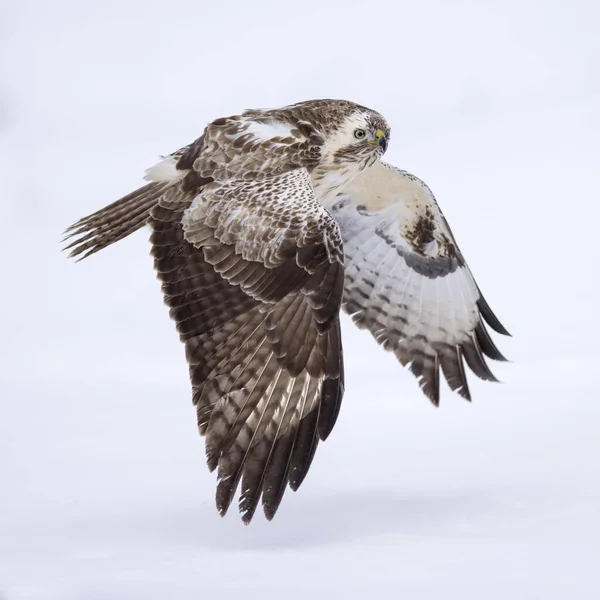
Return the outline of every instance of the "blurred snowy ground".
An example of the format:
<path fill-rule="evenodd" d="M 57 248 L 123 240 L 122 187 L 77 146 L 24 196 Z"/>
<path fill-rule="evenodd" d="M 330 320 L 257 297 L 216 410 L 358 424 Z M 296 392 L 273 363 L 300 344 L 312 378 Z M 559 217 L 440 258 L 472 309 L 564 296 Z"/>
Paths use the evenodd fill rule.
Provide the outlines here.
<path fill-rule="evenodd" d="M 334 592 L 346 598 L 583 599 L 600 597 L 597 569 L 600 558 L 600 417 L 598 284 L 600 193 L 600 41 L 596 32 L 600 11 L 596 2 L 306 2 L 86 2 L 4 2 L 0 22 L 0 205 L 2 272 L 0 363 L 0 597 L 10 600 L 194 599 L 219 592 L 219 598 L 328 597 Z M 208 473 L 191 403 L 184 356 L 152 271 L 145 231 L 78 265 L 66 260 L 57 244 L 66 225 L 139 186 L 144 169 L 164 154 L 195 138 L 208 120 L 246 108 L 281 105 L 313 97 L 348 98 L 380 110 L 393 125 L 393 139 L 386 159 L 424 178 L 434 191 L 490 304 L 515 337 L 498 343 L 513 364 L 493 365 L 503 384 L 493 385 L 471 379 L 472 406 L 447 390 L 437 411 L 426 402 L 412 376 L 344 319 L 348 390 L 336 430 L 318 453 L 301 491 L 287 494 L 275 521 L 267 524 L 259 513 L 250 527 L 242 526 L 234 507 L 224 520 L 214 510 L 214 476 Z"/>

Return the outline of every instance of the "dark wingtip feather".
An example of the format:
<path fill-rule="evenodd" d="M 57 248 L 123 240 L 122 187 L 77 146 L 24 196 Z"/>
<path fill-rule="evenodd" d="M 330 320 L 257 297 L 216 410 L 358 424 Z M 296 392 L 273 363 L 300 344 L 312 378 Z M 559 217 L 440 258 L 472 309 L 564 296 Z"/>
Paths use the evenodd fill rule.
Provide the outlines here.
<path fill-rule="evenodd" d="M 225 516 L 231 505 L 235 497 L 241 475 L 241 471 L 239 461 L 240 456 L 234 455 L 226 458 L 223 464 L 219 466 L 218 480 L 215 497 L 216 505 L 217 509 L 221 516 Z"/>
<path fill-rule="evenodd" d="M 504 362 L 508 362 L 508 359 L 505 358 L 496 346 L 489 334 L 484 323 L 480 320 L 475 329 L 475 335 L 480 348 L 485 355 L 493 360 Z"/>
<path fill-rule="evenodd" d="M 244 506 L 240 502 L 240 509 L 241 519 L 244 525 L 249 525 L 251 522 L 254 516 L 258 502 L 258 496 L 256 502 L 252 502 L 252 504 L 248 506 Z"/>
<path fill-rule="evenodd" d="M 428 366 L 423 365 L 422 375 L 418 382 L 423 392 L 435 407 L 438 408 L 440 404 L 440 372 L 439 357 L 436 353 Z"/>
<path fill-rule="evenodd" d="M 472 402 L 472 399 L 470 391 L 468 387 L 464 386 L 455 391 L 463 398 L 469 402 Z"/>
<path fill-rule="evenodd" d="M 205 449 L 206 461 L 209 472 L 213 472 L 217 468 L 219 459 L 221 454 L 220 449 L 214 449 L 205 444 Z"/>
<path fill-rule="evenodd" d="M 435 381 L 426 379 L 426 377 L 421 377 L 423 378 L 417 380 L 420 388 L 424 394 L 430 401 L 434 407 L 439 408 L 440 402 L 439 379 L 439 369 Z"/>
<path fill-rule="evenodd" d="M 269 522 L 272 521 L 275 516 L 277 512 L 278 506 L 274 507 L 273 506 L 269 504 L 270 505 L 263 505 L 263 509 L 265 517 Z"/>
<path fill-rule="evenodd" d="M 460 346 L 456 346 L 456 352 L 457 360 L 460 372 L 460 377 L 462 382 L 462 386 L 457 390 L 460 396 L 461 396 L 468 401 L 471 402 L 471 395 L 464 366 L 463 358 Z"/>
<path fill-rule="evenodd" d="M 218 511 L 221 517 L 224 517 L 227 513 L 230 507 L 237 488 L 237 483 L 231 492 L 228 485 L 226 490 L 224 490 L 222 484 L 221 486 L 223 480 L 220 480 L 217 486 L 216 494 L 215 498 L 217 511 Z"/>
<path fill-rule="evenodd" d="M 439 366 L 437 353 L 424 352 L 421 348 L 412 348 L 412 355 L 406 365 L 409 371 L 416 377 L 419 387 L 426 397 L 431 401 L 434 406 L 438 407 L 440 402 L 439 383 Z"/>
<path fill-rule="evenodd" d="M 327 439 L 334 427 L 338 417 L 344 392 L 344 385 L 343 380 L 337 379 L 325 379 L 323 383 L 321 395 L 321 411 L 318 421 L 318 431 L 319 437 L 323 442 Z"/>
<path fill-rule="evenodd" d="M 318 430 L 319 409 L 312 411 L 302 418 L 299 423 L 295 446 L 292 453 L 288 478 L 290 487 L 293 491 L 297 491 L 304 480 L 307 474 L 313 459 L 319 441 Z"/>
<path fill-rule="evenodd" d="M 469 389 L 460 346 L 447 346 L 441 349 L 439 356 L 441 368 L 445 378 L 450 388 L 468 401 L 471 401 L 471 395 Z"/>
<path fill-rule="evenodd" d="M 491 382 L 499 382 L 499 381 L 488 366 L 482 353 L 475 334 L 471 334 L 471 340 L 464 343 L 461 347 L 462 354 L 472 372 L 478 377 L 483 380 Z"/>
<path fill-rule="evenodd" d="M 439 368 L 436 376 L 436 380 L 429 379 L 427 375 L 423 375 L 416 373 L 412 366 L 412 362 L 407 364 L 409 371 L 415 375 L 419 388 L 435 408 L 439 408 L 440 404 L 439 377 Z"/>
<path fill-rule="evenodd" d="M 500 334 L 512 337 L 512 336 L 496 316 L 485 299 L 480 290 L 479 290 L 479 299 L 476 301 L 481 314 L 486 323 L 495 331 Z"/>
<path fill-rule="evenodd" d="M 262 503 L 265 516 L 270 522 L 273 519 L 280 505 L 287 486 L 291 459 L 296 438 L 296 431 L 289 431 L 283 434 L 280 438 L 276 440 L 272 458 L 268 465 L 263 488 Z"/>

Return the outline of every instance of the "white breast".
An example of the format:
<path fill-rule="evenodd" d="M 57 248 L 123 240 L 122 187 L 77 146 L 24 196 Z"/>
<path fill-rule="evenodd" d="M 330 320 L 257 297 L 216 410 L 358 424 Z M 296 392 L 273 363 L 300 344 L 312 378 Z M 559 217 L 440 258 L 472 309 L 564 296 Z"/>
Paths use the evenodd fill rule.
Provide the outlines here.
<path fill-rule="evenodd" d="M 325 205 L 335 197 L 351 181 L 357 176 L 360 171 L 361 164 L 357 162 L 349 162 L 338 166 L 336 168 L 320 166 L 314 169 L 311 175 L 312 185 L 316 195 L 320 202 Z"/>

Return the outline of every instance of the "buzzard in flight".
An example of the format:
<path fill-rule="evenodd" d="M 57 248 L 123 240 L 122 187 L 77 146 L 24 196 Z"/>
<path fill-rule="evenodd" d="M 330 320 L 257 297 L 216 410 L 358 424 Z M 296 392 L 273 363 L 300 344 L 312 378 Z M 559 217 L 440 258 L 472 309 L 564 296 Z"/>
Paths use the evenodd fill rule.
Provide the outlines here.
<path fill-rule="evenodd" d="M 484 357 L 503 361 L 483 322 L 500 334 L 508 334 L 485 301 L 429 188 L 419 178 L 380 161 L 390 139 L 390 126 L 378 112 L 344 100 L 312 100 L 273 110 L 252 110 L 211 122 L 197 140 L 168 156 L 146 172 L 147 184 L 68 228 L 71 256 L 87 257 L 147 225 L 151 228 L 152 253 L 165 300 L 185 347 L 199 429 L 204 438 L 209 470 L 218 469 L 216 505 L 222 515 L 228 510 L 241 480 L 240 512 L 245 523 L 250 522 L 261 498 L 266 518 L 274 517 L 287 485 L 296 491 L 307 474 L 319 441 L 327 438 L 336 422 L 344 390 L 344 371 L 339 317 L 341 307 L 414 373 L 425 395 L 438 406 L 440 368 L 451 389 L 470 399 L 464 363 L 481 379 L 495 381 Z"/>

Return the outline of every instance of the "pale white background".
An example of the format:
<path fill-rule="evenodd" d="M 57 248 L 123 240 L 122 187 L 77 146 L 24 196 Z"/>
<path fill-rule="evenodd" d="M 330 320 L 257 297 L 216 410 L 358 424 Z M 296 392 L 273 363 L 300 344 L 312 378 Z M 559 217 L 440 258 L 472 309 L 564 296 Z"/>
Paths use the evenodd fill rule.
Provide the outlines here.
<path fill-rule="evenodd" d="M 600 597 L 600 438 L 598 227 L 600 195 L 600 10 L 596 1 L 583 2 L 283 1 L 38 1 L 1 4 L 0 152 L 1 291 L 0 300 L 0 596 L 8 600 L 59 600 L 243 598 L 330 598 L 591 599 Z M 243 527 L 234 508 L 221 520 L 213 506 L 214 478 L 205 467 L 202 440 L 197 436 L 184 356 L 152 269 L 146 232 L 139 233 L 83 263 L 73 264 L 58 249 L 63 228 L 138 186 L 144 170 L 158 157 L 196 138 L 209 120 L 253 107 L 276 106 L 315 97 L 348 98 L 380 110 L 392 124 L 393 140 L 386 159 L 424 178 L 434 190 L 491 305 L 515 337 L 498 343 L 514 363 L 494 366 L 502 386 L 471 380 L 472 405 L 445 389 L 438 411 L 428 404 L 411 375 L 344 319 L 348 393 L 335 431 L 318 452 L 310 473 L 298 494 L 288 492 L 274 522 L 266 523 L 259 512 L 250 527 Z"/>

